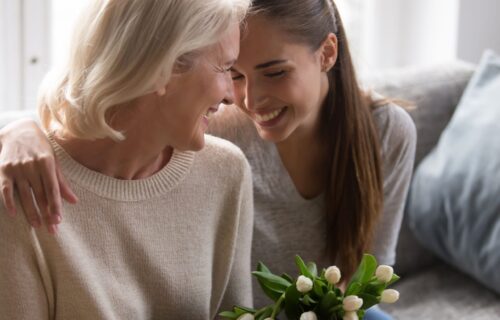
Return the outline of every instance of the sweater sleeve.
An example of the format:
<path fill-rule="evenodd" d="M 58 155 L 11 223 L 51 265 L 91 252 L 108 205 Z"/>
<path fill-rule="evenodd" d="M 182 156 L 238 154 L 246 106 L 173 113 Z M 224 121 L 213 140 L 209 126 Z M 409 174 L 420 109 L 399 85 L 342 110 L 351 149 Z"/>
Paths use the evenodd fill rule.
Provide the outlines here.
<path fill-rule="evenodd" d="M 373 249 L 379 264 L 394 265 L 396 257 L 396 247 L 403 216 L 405 204 L 412 175 L 413 169 L 417 136 L 415 126 L 411 118 L 408 113 L 398 106 L 392 105 L 382 106 L 378 114 L 375 115 L 379 129 L 381 141 L 383 168 L 383 173 L 384 209 L 375 232 Z"/>
<path fill-rule="evenodd" d="M 248 162 L 244 160 L 245 165 L 239 194 L 238 211 L 239 217 L 237 227 L 237 232 L 234 256 L 232 266 L 230 272 L 228 284 L 223 297 L 219 312 L 232 310 L 233 306 L 238 305 L 249 307 L 253 306 L 252 299 L 251 266 L 251 250 L 253 230 L 253 196 L 251 172 Z"/>
<path fill-rule="evenodd" d="M 36 255 L 33 245 L 32 237 L 34 232 L 25 220 L 20 209 L 15 218 L 8 217 L 4 208 L 0 204 L 0 315 L 0 319 L 49 319 L 49 300 L 45 291 L 41 275 L 42 271 L 38 266 Z"/>

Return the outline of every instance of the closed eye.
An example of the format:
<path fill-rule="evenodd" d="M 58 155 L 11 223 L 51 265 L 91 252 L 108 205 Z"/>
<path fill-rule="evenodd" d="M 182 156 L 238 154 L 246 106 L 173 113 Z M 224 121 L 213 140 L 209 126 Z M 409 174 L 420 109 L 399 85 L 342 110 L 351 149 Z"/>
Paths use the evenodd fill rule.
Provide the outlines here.
<path fill-rule="evenodd" d="M 232 68 L 231 69 L 231 74 L 232 80 L 240 80 L 244 78 L 244 76 L 236 71 Z"/>
<path fill-rule="evenodd" d="M 285 71 L 283 70 L 280 71 L 272 73 L 266 73 L 265 76 L 268 77 L 272 78 L 281 76 L 285 74 Z"/>

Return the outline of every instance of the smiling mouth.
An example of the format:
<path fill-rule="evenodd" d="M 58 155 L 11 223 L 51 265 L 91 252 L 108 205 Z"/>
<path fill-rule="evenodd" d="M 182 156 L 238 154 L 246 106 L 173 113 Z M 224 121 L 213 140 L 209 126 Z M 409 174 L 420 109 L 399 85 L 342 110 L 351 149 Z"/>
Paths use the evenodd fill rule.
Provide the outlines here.
<path fill-rule="evenodd" d="M 286 106 L 284 107 L 265 114 L 254 114 L 254 117 L 256 121 L 260 124 L 264 124 L 265 125 L 271 123 L 278 118 L 285 112 L 287 108 Z"/>

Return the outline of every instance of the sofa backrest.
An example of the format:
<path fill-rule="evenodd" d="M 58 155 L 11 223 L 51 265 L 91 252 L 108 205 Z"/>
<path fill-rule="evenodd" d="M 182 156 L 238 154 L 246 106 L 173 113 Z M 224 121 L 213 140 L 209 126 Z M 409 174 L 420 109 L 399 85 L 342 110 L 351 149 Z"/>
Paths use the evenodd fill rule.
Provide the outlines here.
<path fill-rule="evenodd" d="M 420 162 L 436 145 L 443 130 L 447 125 L 474 70 L 474 66 L 463 62 L 458 61 L 451 63 L 425 68 L 407 68 L 388 71 L 364 80 L 365 87 L 372 89 L 387 97 L 406 100 L 417 106 L 409 111 L 416 125 L 418 138 L 416 151 L 415 168 Z M 408 227 L 404 218 L 397 249 L 396 271 L 402 275 L 408 274 L 426 267 L 434 263 L 436 259 L 416 241 Z"/>

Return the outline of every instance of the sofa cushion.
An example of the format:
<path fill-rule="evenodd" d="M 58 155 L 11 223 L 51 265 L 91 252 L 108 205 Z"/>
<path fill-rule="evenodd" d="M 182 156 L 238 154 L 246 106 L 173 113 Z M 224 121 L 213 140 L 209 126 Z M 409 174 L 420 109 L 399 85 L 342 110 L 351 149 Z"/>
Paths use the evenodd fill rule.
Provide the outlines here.
<path fill-rule="evenodd" d="M 450 122 L 441 136 L 437 146 L 422 162 L 416 172 L 412 184 L 408 204 L 408 210 L 410 226 L 421 243 L 449 263 L 474 277 L 487 286 L 500 293 L 500 226 L 500 57 L 488 51 L 484 56 L 479 67 L 469 84 Z"/>
<path fill-rule="evenodd" d="M 400 291 L 400 300 L 394 304 L 381 304 L 382 309 L 386 310 L 396 319 L 454 320 L 461 319 L 487 320 L 500 319 L 500 309 L 499 296 L 485 288 L 472 278 L 442 263 L 437 264 L 419 273 L 403 279 L 392 287 Z"/>

